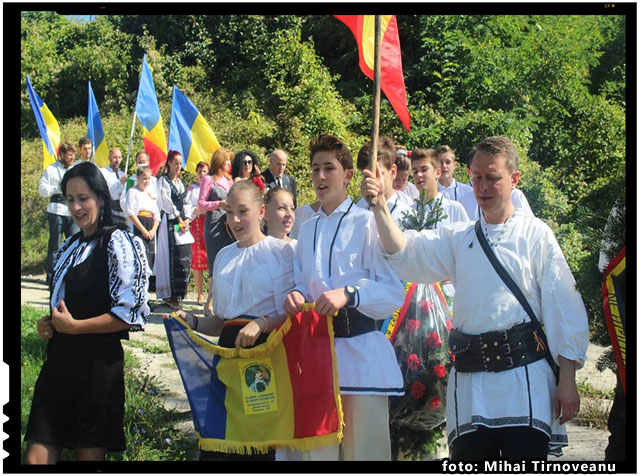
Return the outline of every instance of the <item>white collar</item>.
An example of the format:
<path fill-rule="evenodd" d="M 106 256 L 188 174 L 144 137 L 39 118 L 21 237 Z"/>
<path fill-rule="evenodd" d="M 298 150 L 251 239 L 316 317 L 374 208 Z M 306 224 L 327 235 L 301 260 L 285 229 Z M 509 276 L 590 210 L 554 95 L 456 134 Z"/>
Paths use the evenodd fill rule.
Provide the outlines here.
<path fill-rule="evenodd" d="M 335 213 L 340 212 L 346 212 L 349 207 L 352 203 L 351 199 L 348 195 L 345 200 L 329 215 L 326 215 L 321 205 L 317 213 L 321 216 L 325 216 L 324 217 L 332 215 Z"/>

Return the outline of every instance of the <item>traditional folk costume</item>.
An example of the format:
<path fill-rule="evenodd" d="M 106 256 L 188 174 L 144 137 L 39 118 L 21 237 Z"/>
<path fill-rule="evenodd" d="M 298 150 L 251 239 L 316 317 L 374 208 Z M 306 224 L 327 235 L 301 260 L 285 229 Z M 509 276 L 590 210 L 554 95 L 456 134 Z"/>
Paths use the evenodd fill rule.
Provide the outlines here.
<path fill-rule="evenodd" d="M 118 169 L 114 170 L 110 165 L 106 167 L 100 168 L 100 171 L 104 177 L 107 183 L 112 201 L 111 200 L 112 215 L 121 219 L 124 223 L 126 220 L 125 210 L 121 207 L 121 197 L 125 192 L 125 184 L 120 183 L 120 179 L 124 173 Z"/>
<path fill-rule="evenodd" d="M 221 347 L 234 347 L 236 338 L 239 332 L 249 320 L 262 316 L 268 319 L 284 315 L 283 305 L 287 295 L 293 288 L 293 248 L 282 240 L 268 236 L 256 244 L 249 247 L 240 247 L 235 243 L 225 247 L 217 255 L 214 266 L 214 278 L 212 286 L 214 313 L 217 317 L 225 321 L 218 343 Z M 246 456 L 214 452 L 202 452 L 201 459 L 212 460 L 275 460 L 275 449 L 265 454 L 255 454 Z M 262 333 L 254 345 L 266 342 L 267 334 Z"/>
<path fill-rule="evenodd" d="M 472 190 L 471 186 L 467 184 L 459 182 L 454 178 L 449 186 L 445 186 L 438 181 L 438 191 L 447 199 L 455 201 L 459 201 L 461 197 Z"/>
<path fill-rule="evenodd" d="M 319 213 L 301 226 L 295 254 L 295 288 L 310 302 L 315 301 L 324 291 L 342 288 L 350 284 L 357 289 L 354 307 L 341 309 L 333 321 L 340 387 L 345 423 L 343 445 L 343 460 L 390 460 L 390 445 L 388 429 L 388 396 L 403 394 L 403 381 L 391 343 L 377 330 L 376 321 L 385 318 L 403 303 L 403 285 L 382 257 L 373 215 L 357 206 L 347 197 L 329 216 L 319 209 Z M 339 460 L 339 445 L 303 453 L 303 458 L 314 460 Z"/>
<path fill-rule="evenodd" d="M 205 215 L 201 214 L 191 218 L 190 230 L 194 238 L 194 243 L 191 244 L 191 255 L 192 253 L 191 268 L 194 270 L 208 270 L 208 262 L 205 242 L 204 237 L 204 227 Z M 198 206 L 198 202 L 200 191 L 200 185 L 193 183 L 187 189 L 187 200 L 191 205 L 193 211 Z"/>
<path fill-rule="evenodd" d="M 110 333 L 72 335 L 55 331 L 47 344 L 47 358 L 36 381 L 25 439 L 73 449 L 78 448 L 105 447 L 109 451 L 122 451 L 126 448 L 123 426 L 124 402 L 124 357 L 120 339 L 129 339 L 127 330 Z M 147 281 L 150 271 L 146 260 L 143 243 L 124 230 L 110 228 L 99 230 L 86 239 L 81 232 L 66 240 L 56 253 L 50 303 L 51 307 L 57 306 L 62 298 L 74 319 L 87 319 L 107 313 L 133 326 L 132 330 L 142 330 L 150 313 L 148 305 Z"/>
<path fill-rule="evenodd" d="M 568 444 L 566 430 L 554 416 L 553 400 L 556 390 L 555 376 L 540 347 L 529 329 L 524 336 L 518 336 L 519 328 L 514 327 L 531 321 L 526 312 L 492 267 L 476 237 L 473 222 L 445 226 L 439 229 L 419 232 L 406 230 L 407 244 L 403 250 L 386 258 L 402 279 L 433 282 L 450 278 L 458 291 L 453 304 L 453 326 L 465 335 L 482 336 L 491 345 L 496 338 L 485 333 L 499 331 L 514 348 L 519 348 L 524 340 L 526 348 L 501 357 L 502 365 L 496 358 L 487 365 L 496 365 L 496 371 L 474 371 L 486 363 L 471 359 L 472 371 L 451 371 L 447 392 L 447 432 L 450 446 L 457 438 L 483 426 L 488 428 L 527 427 L 538 430 L 549 438 L 549 452 L 557 454 Z M 481 217 L 481 228 L 497 257 L 525 295 L 539 321 L 544 325 L 550 352 L 557 364 L 559 355 L 576 362 L 577 370 L 584 365 L 589 336 L 585 308 L 572 275 L 555 237 L 549 227 L 540 220 L 517 209 L 505 224 L 490 225 Z M 455 349 L 457 366 L 470 364 L 464 353 L 467 346 L 462 345 Z M 474 352 L 479 337 L 470 337 Z M 523 354 L 530 364 L 519 366 Z M 511 348 L 499 347 L 501 352 L 509 353 Z M 513 368 L 502 369 L 498 364 L 508 367 L 512 362 Z M 481 348 L 478 353 L 490 352 Z"/>
<path fill-rule="evenodd" d="M 398 192 L 396 192 L 387 200 L 387 204 L 394 222 L 399 225 L 402 221 L 405 215 L 412 212 L 412 208 L 407 202 L 408 196 Z M 363 197 L 358 201 L 357 206 L 370 211 L 370 206 Z"/>
<path fill-rule="evenodd" d="M 226 212 L 218 207 L 221 201 L 226 200 L 228 191 L 233 184 L 233 180 L 222 177 L 216 181 L 211 175 L 206 175 L 202 180 L 200 187 L 200 193 L 197 205 L 202 210 L 206 211 L 204 226 L 204 237 L 207 256 L 209 276 L 213 276 L 213 265 L 218 252 L 226 246 L 234 242 L 235 239 L 226 225 Z"/>
<path fill-rule="evenodd" d="M 463 206 L 469 218 L 474 221 L 478 219 L 480 215 L 480 208 L 475 198 L 473 191 L 472 190 L 460 197 L 459 201 Z M 512 191 L 511 198 L 513 204 L 515 208 L 520 210 L 529 215 L 534 216 L 524 193 L 519 189 L 515 187 Z"/>
<path fill-rule="evenodd" d="M 60 246 L 62 242 L 62 234 L 67 239 L 80 230 L 73 221 L 64 196 L 61 191 L 60 185 L 64 175 L 69 168 L 65 168 L 64 163 L 58 160 L 46 168 L 43 172 L 38 184 L 38 191 L 41 196 L 49 199 L 49 203 L 47 206 L 47 213 L 49 228 L 49 235 L 47 255 L 45 261 L 45 271 L 47 275 L 47 284 L 50 284 L 51 275 L 53 270 L 53 259 L 54 253 Z"/>
<path fill-rule="evenodd" d="M 408 181 L 407 182 L 407 183 L 404 189 L 398 192 L 401 193 L 407 196 L 409 200 L 409 204 L 412 204 L 415 200 L 419 199 L 420 192 L 417 188 L 412 182 Z"/>
<path fill-rule="evenodd" d="M 293 239 L 298 239 L 299 231 L 303 223 L 304 223 L 317 214 L 318 212 L 314 211 L 310 203 L 296 208 L 295 211 L 295 219 L 294 224 L 289 235 Z"/>
<path fill-rule="evenodd" d="M 127 191 L 126 206 L 126 210 L 127 216 L 136 216 L 144 227 L 148 230 L 152 229 L 155 222 L 160 222 L 160 212 L 155 199 L 151 198 L 149 194 L 145 191 L 141 191 L 136 187 L 132 187 Z M 141 238 L 145 246 L 147 260 L 151 269 L 154 267 L 156 251 L 156 239 L 147 240 L 141 233 L 138 228 L 134 226 L 133 234 Z"/>
<path fill-rule="evenodd" d="M 189 244 L 177 245 L 175 237 L 175 227 L 178 223 L 178 216 L 184 220 L 191 216 L 192 207 L 186 199 L 186 193 L 184 185 L 178 176 L 173 182 L 168 175 L 163 175 L 158 180 L 158 207 L 161 212 L 161 223 L 158 229 L 157 251 L 154 272 L 156 276 L 156 294 L 159 299 L 181 300 L 186 296 L 191 260 L 191 248 Z"/>

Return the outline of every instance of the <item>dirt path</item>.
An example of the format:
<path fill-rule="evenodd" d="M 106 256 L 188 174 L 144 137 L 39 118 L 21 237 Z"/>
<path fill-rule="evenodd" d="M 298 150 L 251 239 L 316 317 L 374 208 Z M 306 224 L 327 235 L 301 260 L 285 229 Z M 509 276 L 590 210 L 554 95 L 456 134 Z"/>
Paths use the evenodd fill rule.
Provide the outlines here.
<path fill-rule="evenodd" d="M 171 310 L 166 305 L 155 308 L 148 321 L 145 332 L 130 333 L 130 342 L 124 342 L 125 348 L 131 351 L 143 362 L 142 369 L 159 380 L 167 390 L 164 395 L 166 406 L 185 413 L 185 421 L 180 425 L 185 431 L 195 436 L 192 422 L 189 415 L 189 406 L 179 374 L 168 346 L 164 326 L 160 315 Z M 565 460 L 570 461 L 603 461 L 609 433 L 599 429 L 581 426 L 571 422 L 567 426 L 570 445 L 559 459 L 552 457 L 551 461 Z M 584 368 L 577 372 L 577 381 L 587 383 L 597 389 L 608 390 L 615 388 L 616 380 L 615 375 L 609 371 L 600 372 L 595 369 L 595 363 L 600 354 L 604 351 L 603 347 L 591 344 L 588 350 L 587 362 Z M 44 282 L 44 275 L 25 275 L 22 278 L 21 304 L 36 307 L 47 308 L 48 292 Z M 185 309 L 201 310 L 196 301 L 196 295 L 189 294 L 184 302 Z M 611 402 L 603 400 L 602 404 L 610 408 Z M 443 450 L 437 457 L 446 457 L 446 450 Z"/>

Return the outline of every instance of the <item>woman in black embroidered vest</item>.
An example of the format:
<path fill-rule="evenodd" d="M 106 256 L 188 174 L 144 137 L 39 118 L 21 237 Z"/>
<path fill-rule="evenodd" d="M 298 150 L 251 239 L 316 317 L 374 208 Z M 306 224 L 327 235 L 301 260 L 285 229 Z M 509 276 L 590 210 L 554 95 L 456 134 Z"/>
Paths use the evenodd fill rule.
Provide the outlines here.
<path fill-rule="evenodd" d="M 176 227 L 188 231 L 192 207 L 186 199 L 186 187 L 180 179 L 183 157 L 178 151 L 169 151 L 165 168 L 165 173 L 157 181 L 158 203 L 162 218 L 158 233 L 156 260 L 154 269 L 156 277 L 156 292 L 157 298 L 162 299 L 174 308 L 179 308 L 179 303 L 186 295 L 190 269 L 191 257 L 191 249 L 190 244 L 177 244 L 176 239 Z"/>
<path fill-rule="evenodd" d="M 36 381 L 25 439 L 28 443 L 25 458 L 26 464 L 54 464 L 59 458 L 63 447 L 73 449 L 77 460 L 103 461 L 107 451 L 122 451 L 126 448 L 123 425 L 124 403 L 124 355 L 120 340 L 127 339 L 129 330 L 142 330 L 149 315 L 147 286 L 150 272 L 141 240 L 113 224 L 109 192 L 105 179 L 94 164 L 82 163 L 69 170 L 62 179 L 61 189 L 73 218 L 81 231 L 65 241 L 55 254 L 50 297 L 51 314 L 38 320 L 38 334 L 47 341 L 47 358 Z"/>

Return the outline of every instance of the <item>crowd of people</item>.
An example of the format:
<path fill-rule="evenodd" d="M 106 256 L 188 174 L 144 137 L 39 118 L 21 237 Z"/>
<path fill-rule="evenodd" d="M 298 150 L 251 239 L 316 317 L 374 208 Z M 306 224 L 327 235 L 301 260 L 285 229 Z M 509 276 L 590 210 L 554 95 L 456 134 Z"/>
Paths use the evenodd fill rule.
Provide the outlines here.
<path fill-rule="evenodd" d="M 129 330 L 142 330 L 149 314 L 149 291 L 166 302 L 195 332 L 219 337 L 218 346 L 249 348 L 266 341 L 268 334 L 312 301 L 318 314 L 332 316 L 345 432 L 340 445 L 298 452 L 277 449 L 240 455 L 201 450 L 200 460 L 390 460 L 389 399 L 404 394 L 404 379 L 391 342 L 380 330 L 381 322 L 404 304 L 406 282 L 441 283 L 453 300 L 451 351 L 453 363 L 446 396 L 446 430 L 452 460 L 544 459 L 568 444 L 564 424 L 575 417 L 580 407 L 574 372 L 584 364 L 588 339 L 586 311 L 566 261 L 550 228 L 534 215 L 519 188 L 518 151 L 508 137 L 490 137 L 478 142 L 465 160 L 469 184 L 453 178 L 458 161 L 453 147 L 405 149 L 386 136 L 379 137 L 375 176 L 368 168 L 372 144 L 363 144 L 356 157 L 355 167 L 362 172 L 361 199 L 355 203 L 346 192 L 354 174 L 354 156 L 342 140 L 330 134 L 311 140 L 308 159 L 316 201 L 298 206 L 296 180 L 285 172 L 289 155 L 282 149 L 273 150 L 263 173 L 256 153 L 218 148 L 208 162 L 197 163 L 195 183 L 187 185 L 181 179 L 183 156 L 170 150 L 163 171 L 155 178 L 145 151 L 136 155 L 137 170 L 134 182 L 121 170 L 122 152 L 114 147 L 109 154 L 110 166 L 100 169 L 90 161 L 91 143 L 84 137 L 79 142 L 80 160 L 76 165 L 74 145 L 62 143 L 59 160 L 44 170 L 38 190 L 48 201 L 50 239 L 45 267 L 51 290 L 51 314 L 37 322 L 40 335 L 49 341 L 46 361 L 36 385 L 27 434 L 26 463 L 55 463 L 62 447 L 74 448 L 78 459 L 103 459 L 106 451 L 122 451 L 122 340 Z M 204 306 L 204 318 L 181 309 L 192 269 L 199 303 Z M 432 229 L 406 230 L 407 216 L 439 210 Z M 524 299 L 505 282 L 504 273 L 512 278 Z M 57 383 L 63 373 L 68 385 Z"/>

